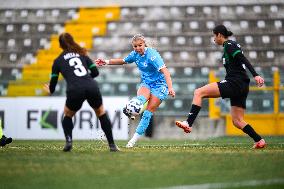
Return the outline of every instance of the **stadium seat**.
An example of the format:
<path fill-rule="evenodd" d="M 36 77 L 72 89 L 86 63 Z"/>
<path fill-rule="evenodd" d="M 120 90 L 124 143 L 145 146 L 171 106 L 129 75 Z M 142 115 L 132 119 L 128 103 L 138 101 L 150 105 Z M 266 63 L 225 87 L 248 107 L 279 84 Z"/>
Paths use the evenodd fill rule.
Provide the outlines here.
<path fill-rule="evenodd" d="M 173 56 L 171 52 L 164 52 L 163 54 L 163 58 L 166 60 L 171 60 Z"/>
<path fill-rule="evenodd" d="M 281 100 L 280 103 L 280 111 L 283 112 L 284 110 L 284 100 Z"/>
<path fill-rule="evenodd" d="M 208 73 L 211 68 L 217 70 L 221 64 L 222 50 L 213 43 L 212 30 L 216 24 L 223 23 L 235 33 L 236 40 L 241 44 L 244 51 L 250 61 L 261 68 L 258 72 L 264 75 L 267 84 L 272 84 L 272 72 L 261 67 L 272 65 L 277 66 L 282 65 L 284 43 L 283 26 L 283 6 L 279 4 L 241 4 L 206 5 L 164 6 L 157 5 L 153 7 L 143 6 L 137 7 L 133 6 L 121 8 L 119 21 L 111 21 L 105 26 L 106 30 L 105 36 L 96 36 L 100 29 L 95 27 L 91 29 L 90 35 L 92 36 L 89 43 L 80 39 L 80 44 L 87 46 L 90 42 L 89 56 L 93 58 L 124 58 L 132 49 L 131 44 L 131 37 L 137 33 L 143 33 L 152 43 L 157 42 L 154 47 L 158 49 L 166 64 L 172 76 L 177 94 L 176 101 L 165 101 L 163 111 L 170 111 L 170 108 L 183 113 L 187 111 L 191 103 L 191 99 L 184 100 L 183 97 L 189 93 L 193 94 L 194 89 L 208 83 Z M 9 9 L 0 11 L 3 21 L 0 25 L 0 34 L 4 37 L 0 37 L 1 64 L 17 65 L 30 64 L 39 62 L 50 67 L 54 56 L 45 54 L 38 56 L 37 50 L 54 47 L 54 42 L 49 35 L 64 32 L 65 24 L 68 19 L 80 20 L 79 8 L 62 8 L 30 9 L 24 8 L 19 10 Z M 105 67 L 99 69 L 100 75 L 97 79 L 101 85 L 103 95 L 135 95 L 140 73 L 134 64 L 121 67 Z M 269 112 L 270 98 L 261 103 L 251 99 L 251 104 L 250 108 L 255 108 L 255 103 Z M 13 79 L 25 77 L 24 70 L 17 74 L 7 77 Z M 64 84 L 60 83 L 60 89 L 57 94 L 64 89 Z M 6 74 L 6 70 L 2 70 L 1 78 Z M 86 36 L 84 31 L 79 35 Z M 79 31 L 67 29 L 66 31 Z M 37 77 L 34 73 L 29 75 Z M 42 75 L 47 75 L 44 70 Z"/>
<path fill-rule="evenodd" d="M 242 15 L 245 11 L 245 7 L 243 6 L 239 6 L 241 5 L 235 7 L 237 8 L 235 10 L 237 15 Z"/>
<path fill-rule="evenodd" d="M 14 25 L 12 24 L 8 24 L 6 27 L 6 32 L 13 32 L 14 30 Z"/>
<path fill-rule="evenodd" d="M 193 69 L 189 67 L 185 67 L 187 68 L 184 68 L 184 75 L 187 76 L 191 76 L 193 72 Z"/>
<path fill-rule="evenodd" d="M 166 36 L 163 36 L 159 38 L 159 43 L 162 45 L 169 45 L 170 43 L 170 38 Z"/>
<path fill-rule="evenodd" d="M 172 30 L 177 32 L 181 32 L 182 30 L 182 22 L 173 22 L 172 25 Z"/>
<path fill-rule="evenodd" d="M 7 18 L 11 18 L 13 15 L 14 14 L 12 10 L 6 10 L 5 13 L 5 17 Z"/>

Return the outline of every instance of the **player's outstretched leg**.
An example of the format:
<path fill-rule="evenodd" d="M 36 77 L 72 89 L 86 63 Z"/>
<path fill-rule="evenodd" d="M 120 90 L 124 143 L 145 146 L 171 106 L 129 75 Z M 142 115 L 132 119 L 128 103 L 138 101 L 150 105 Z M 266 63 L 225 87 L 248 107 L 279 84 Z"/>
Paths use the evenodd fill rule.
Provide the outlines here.
<path fill-rule="evenodd" d="M 145 131 L 149 125 L 150 120 L 153 114 L 153 113 L 148 110 L 145 110 L 141 119 L 134 135 L 128 143 L 127 142 L 126 148 L 130 148 L 134 147 L 135 144 L 138 140 L 145 132 Z"/>
<path fill-rule="evenodd" d="M 264 148 L 266 145 L 266 143 L 264 139 L 262 139 L 259 141 L 254 143 L 253 148 L 256 149 Z"/>
<path fill-rule="evenodd" d="M 193 104 L 192 105 L 191 110 L 186 121 L 177 121 L 175 122 L 176 126 L 180 127 L 179 128 L 183 129 L 185 133 L 190 133 L 192 130 L 192 125 L 196 118 L 201 108 L 200 106 Z"/>
<path fill-rule="evenodd" d="M 130 139 L 126 146 L 126 148 L 133 148 L 135 144 L 142 135 L 141 135 L 136 132 L 131 139 L 131 141 Z"/>
<path fill-rule="evenodd" d="M 187 121 L 177 121 L 175 122 L 176 126 L 177 126 L 182 129 L 183 129 L 185 133 L 190 133 L 192 131 L 192 127 L 190 126 L 189 125 Z"/>
<path fill-rule="evenodd" d="M 252 148 L 257 149 L 264 148 L 266 145 L 266 143 L 264 139 L 262 139 L 262 137 L 257 133 L 256 132 L 251 125 L 247 124 L 242 130 L 243 130 L 243 132 L 250 136 L 254 141 L 255 142 Z"/>

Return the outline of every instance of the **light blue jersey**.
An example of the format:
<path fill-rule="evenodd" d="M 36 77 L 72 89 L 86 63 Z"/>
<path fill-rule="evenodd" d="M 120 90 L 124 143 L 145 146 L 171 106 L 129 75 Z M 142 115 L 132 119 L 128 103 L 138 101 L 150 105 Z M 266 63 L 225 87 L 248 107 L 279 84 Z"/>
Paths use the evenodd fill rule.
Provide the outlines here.
<path fill-rule="evenodd" d="M 155 49 L 146 47 L 144 55 L 141 55 L 135 51 L 132 51 L 127 57 L 123 59 L 127 64 L 136 62 L 135 63 L 140 71 L 141 73 L 141 77 L 142 81 L 148 84 L 149 84 L 156 81 L 166 82 L 165 81 L 164 75 L 160 72 L 160 69 L 164 68 L 165 66 L 164 62 L 160 55 Z"/>
<path fill-rule="evenodd" d="M 166 67 L 162 58 L 158 52 L 155 49 L 146 47 L 145 50 L 144 55 L 141 55 L 135 51 L 132 51 L 128 56 L 123 59 L 127 64 L 134 63 L 135 63 L 140 71 L 141 75 L 141 83 L 140 87 L 144 86 L 145 87 L 149 88 L 152 94 L 153 94 L 161 100 L 163 100 L 167 98 L 168 93 L 168 89 L 164 75 L 160 70 L 165 67 Z"/>

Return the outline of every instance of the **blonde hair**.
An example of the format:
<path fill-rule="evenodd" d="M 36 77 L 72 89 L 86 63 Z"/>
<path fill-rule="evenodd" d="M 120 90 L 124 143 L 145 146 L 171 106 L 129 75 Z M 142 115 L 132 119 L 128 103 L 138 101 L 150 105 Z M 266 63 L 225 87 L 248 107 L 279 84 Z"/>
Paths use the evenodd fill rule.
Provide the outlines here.
<path fill-rule="evenodd" d="M 142 40 L 144 42 L 146 47 L 153 47 L 153 48 L 157 47 L 157 40 L 151 39 L 146 39 L 143 34 L 135 34 L 132 38 L 131 43 L 135 42 L 133 41 Z"/>

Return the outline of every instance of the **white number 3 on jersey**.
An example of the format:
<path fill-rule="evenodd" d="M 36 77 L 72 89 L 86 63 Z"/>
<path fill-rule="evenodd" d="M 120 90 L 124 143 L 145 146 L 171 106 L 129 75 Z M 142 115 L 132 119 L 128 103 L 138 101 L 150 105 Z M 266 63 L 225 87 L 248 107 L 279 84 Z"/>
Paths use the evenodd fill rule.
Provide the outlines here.
<path fill-rule="evenodd" d="M 85 76 L 87 73 L 87 71 L 83 65 L 80 59 L 76 57 L 74 58 L 73 58 L 69 60 L 69 64 L 70 66 L 74 66 L 75 70 L 74 71 L 75 75 L 80 77 L 81 76 Z"/>

